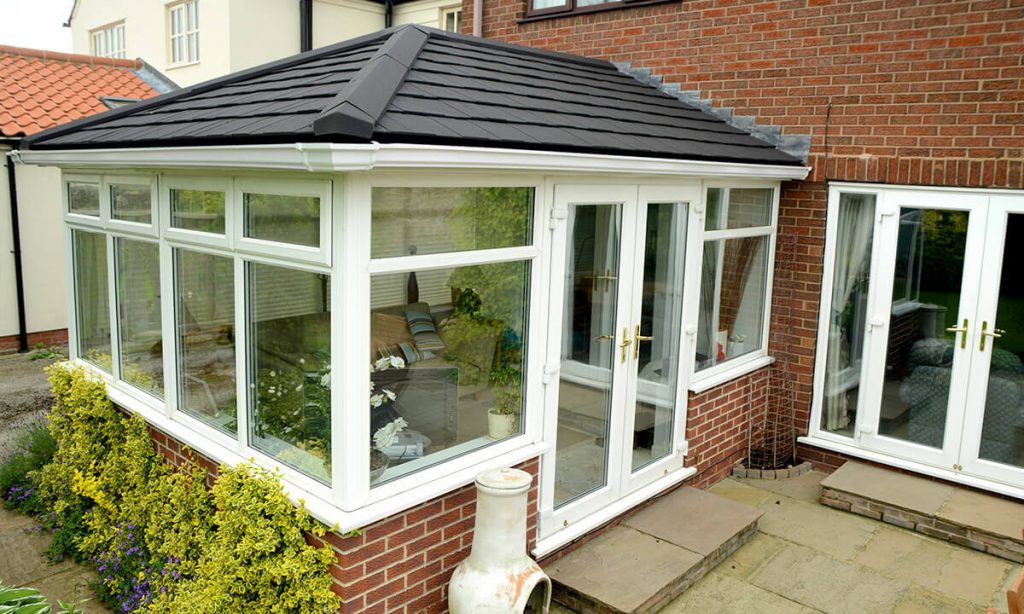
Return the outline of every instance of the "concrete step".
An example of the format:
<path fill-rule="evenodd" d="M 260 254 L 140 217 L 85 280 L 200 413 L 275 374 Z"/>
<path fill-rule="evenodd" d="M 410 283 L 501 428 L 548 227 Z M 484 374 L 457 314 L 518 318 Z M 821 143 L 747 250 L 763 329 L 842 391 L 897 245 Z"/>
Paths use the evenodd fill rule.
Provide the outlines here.
<path fill-rule="evenodd" d="M 821 504 L 882 521 L 1019 563 L 1024 563 L 1024 502 L 1015 501 L 940 482 L 871 465 L 851 461 L 845 464 L 821 482 Z"/>
<path fill-rule="evenodd" d="M 590 614 L 636 614 L 656 611 L 675 598 L 754 536 L 761 510 L 697 489 L 684 487 L 664 497 L 565 556 L 543 565 L 553 582 L 555 601 L 575 611 Z"/>

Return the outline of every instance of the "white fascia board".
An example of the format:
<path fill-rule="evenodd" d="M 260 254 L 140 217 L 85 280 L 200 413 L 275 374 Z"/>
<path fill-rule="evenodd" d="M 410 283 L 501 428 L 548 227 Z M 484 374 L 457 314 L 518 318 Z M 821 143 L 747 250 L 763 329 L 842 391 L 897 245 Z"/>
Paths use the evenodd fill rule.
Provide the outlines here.
<path fill-rule="evenodd" d="M 529 171 L 552 173 L 576 172 L 641 174 L 652 175 L 739 177 L 781 180 L 802 180 L 809 174 L 810 167 L 717 162 L 509 149 L 393 144 L 350 144 L 296 143 L 292 144 L 189 147 L 19 151 L 17 155 L 21 162 L 45 166 L 112 168 L 205 168 L 286 170 L 320 172 L 364 171 L 373 169 L 430 168 Z"/>

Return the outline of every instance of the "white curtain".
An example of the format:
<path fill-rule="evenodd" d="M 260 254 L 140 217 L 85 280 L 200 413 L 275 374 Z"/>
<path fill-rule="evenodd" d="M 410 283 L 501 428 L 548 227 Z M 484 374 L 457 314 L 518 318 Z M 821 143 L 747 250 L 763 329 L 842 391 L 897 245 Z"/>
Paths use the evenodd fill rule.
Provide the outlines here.
<path fill-rule="evenodd" d="M 850 322 L 843 320 L 850 313 L 849 302 L 865 270 L 869 264 L 874 215 L 874 195 L 842 194 L 839 207 L 835 265 L 833 273 L 833 287 L 831 305 L 831 315 L 826 364 L 826 386 L 824 420 L 824 428 L 832 431 L 847 428 L 849 422 L 847 386 L 840 385 L 841 375 L 852 363 L 850 340 L 847 331 Z"/>

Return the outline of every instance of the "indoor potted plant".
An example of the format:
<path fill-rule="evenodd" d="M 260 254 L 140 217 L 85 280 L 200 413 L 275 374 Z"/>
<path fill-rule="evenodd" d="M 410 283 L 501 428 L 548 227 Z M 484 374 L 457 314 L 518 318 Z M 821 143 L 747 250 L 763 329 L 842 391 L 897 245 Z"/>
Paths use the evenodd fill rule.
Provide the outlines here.
<path fill-rule="evenodd" d="M 491 371 L 490 380 L 492 384 L 493 405 L 488 411 L 488 435 L 490 439 L 499 440 L 509 436 L 515 432 L 517 427 L 517 421 L 521 400 L 521 372 L 517 369 L 507 366 Z"/>

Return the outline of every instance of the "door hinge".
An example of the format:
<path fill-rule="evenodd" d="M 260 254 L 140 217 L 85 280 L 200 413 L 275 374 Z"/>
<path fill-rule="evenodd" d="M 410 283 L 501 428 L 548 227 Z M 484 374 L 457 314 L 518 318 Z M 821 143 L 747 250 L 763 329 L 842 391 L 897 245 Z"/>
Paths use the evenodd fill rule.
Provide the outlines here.
<path fill-rule="evenodd" d="M 553 230 L 557 228 L 560 221 L 566 219 L 568 216 L 568 208 L 553 208 L 551 212 L 549 223 L 549 227 Z"/>
<path fill-rule="evenodd" d="M 956 471 L 963 471 L 963 466 L 959 464 L 953 464 L 953 469 Z"/>
<path fill-rule="evenodd" d="M 560 371 L 560 365 L 553 365 L 549 363 L 546 363 L 543 368 L 542 381 L 543 384 L 546 385 L 550 384 Z"/>

